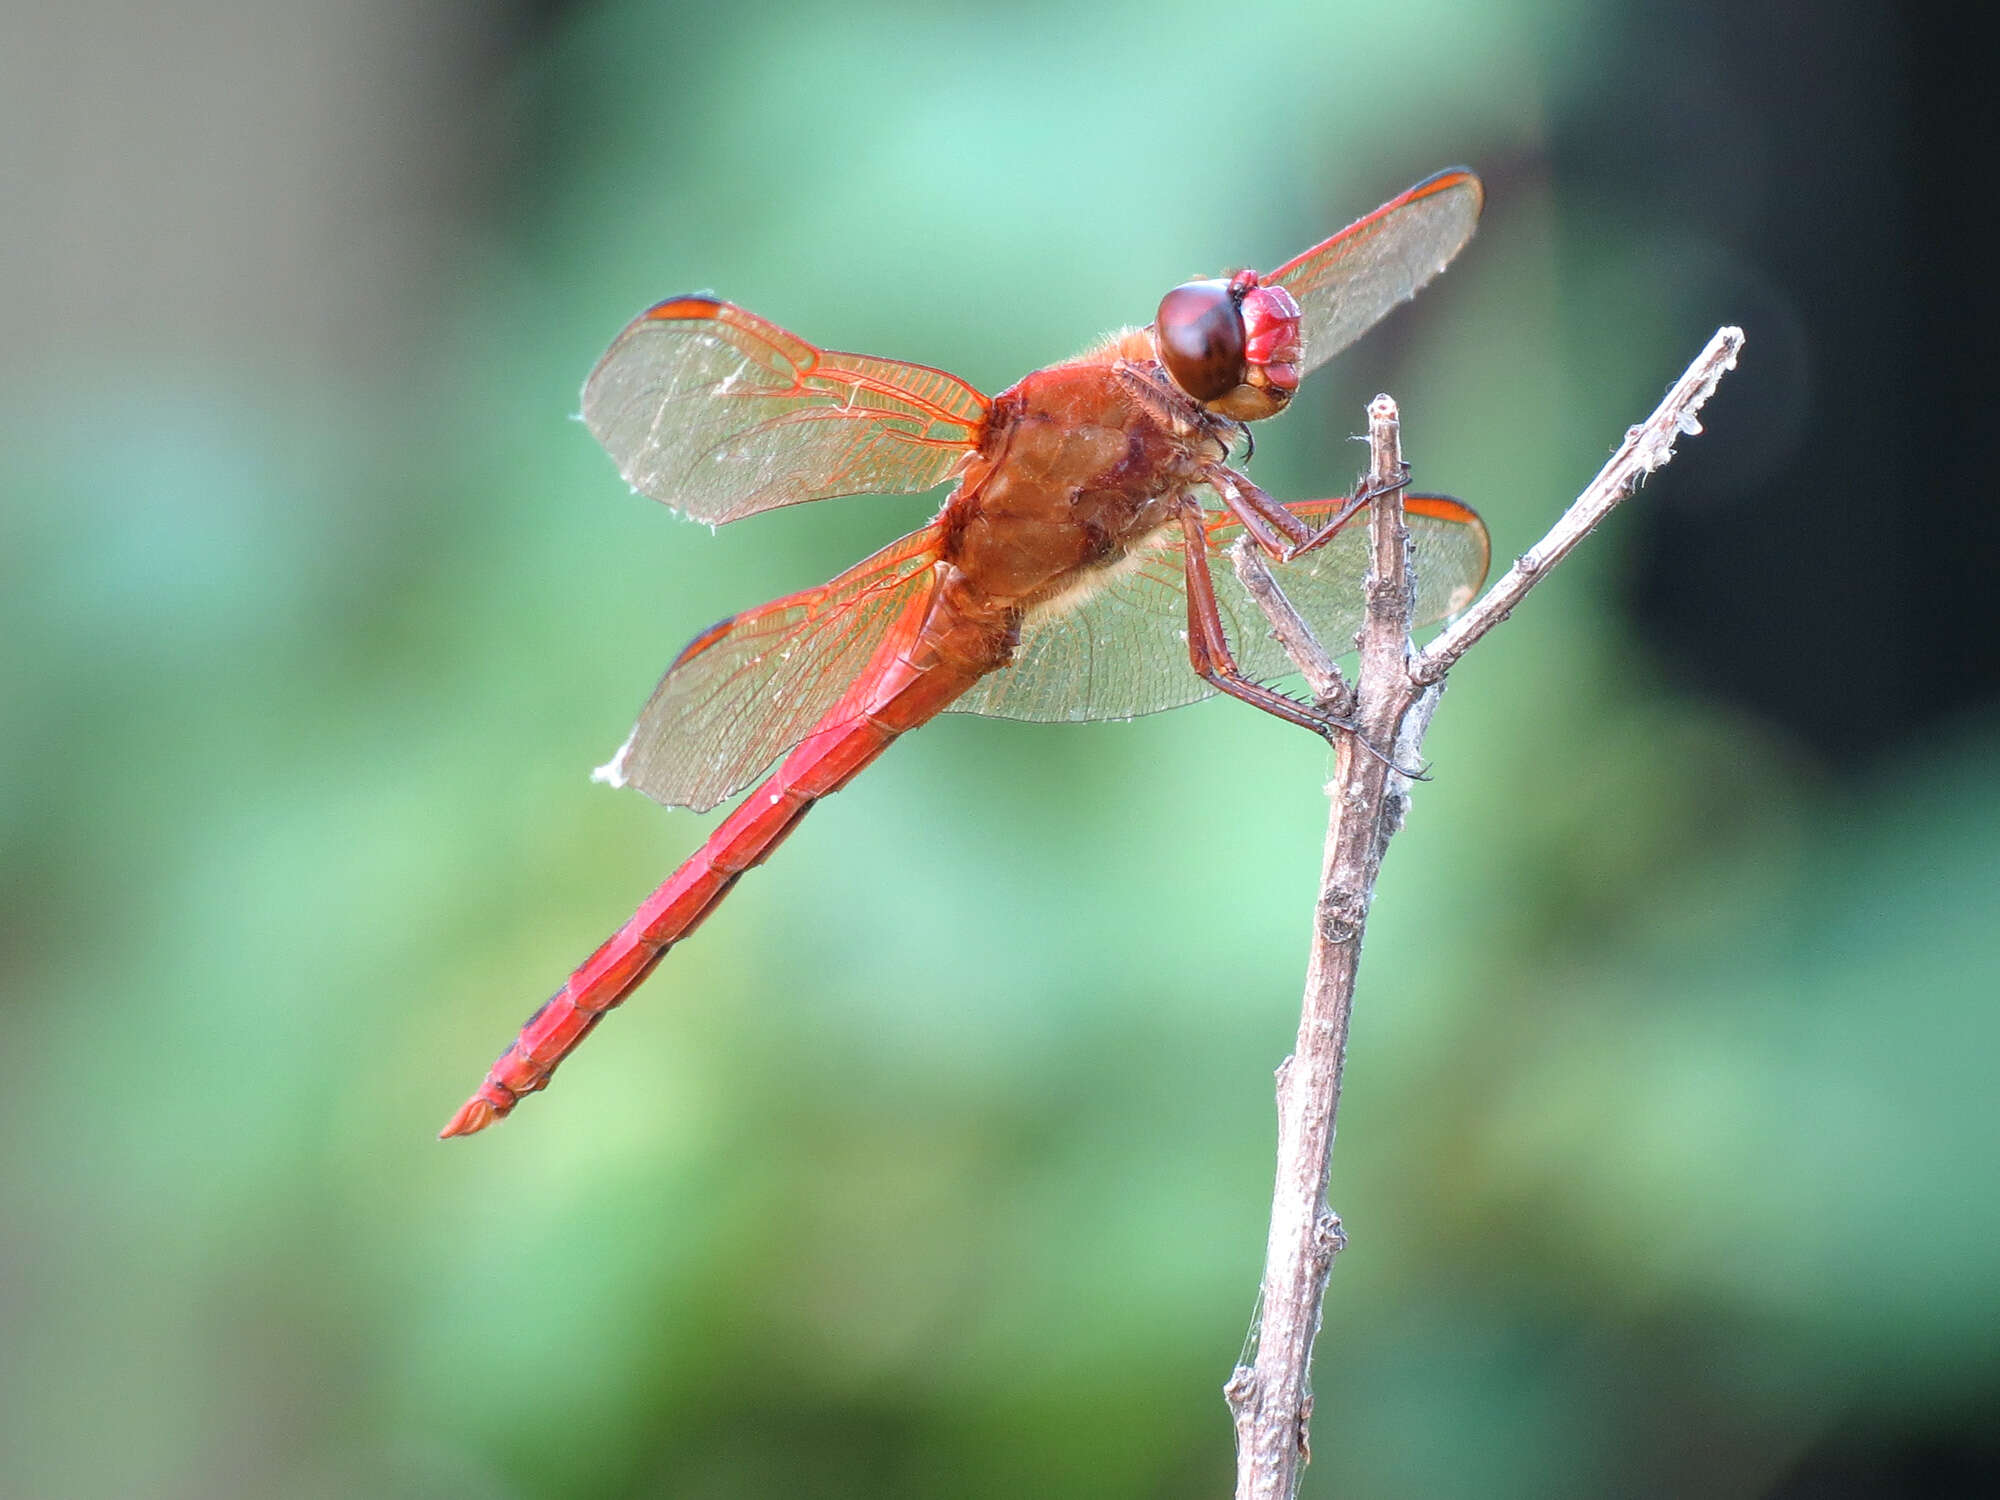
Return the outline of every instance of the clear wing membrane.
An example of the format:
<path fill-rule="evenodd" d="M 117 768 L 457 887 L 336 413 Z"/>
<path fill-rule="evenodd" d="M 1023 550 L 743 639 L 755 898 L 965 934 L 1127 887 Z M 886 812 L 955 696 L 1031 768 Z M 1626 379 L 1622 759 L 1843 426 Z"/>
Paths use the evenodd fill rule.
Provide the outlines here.
<path fill-rule="evenodd" d="M 1055 606 L 1027 618 L 1013 664 L 979 681 L 950 711 L 1046 722 L 1122 719 L 1189 704 L 1216 691 L 1192 671 L 1188 653 L 1183 541 L 1179 527 L 1169 527 L 1105 573 L 1102 584 L 1067 611 Z M 1436 623 L 1465 608 L 1476 595 L 1490 564 L 1490 544 L 1484 525 L 1470 508 L 1441 496 L 1409 496 L 1406 511 L 1413 541 L 1418 624 Z M 1289 564 L 1272 564 L 1273 573 L 1292 602 L 1336 654 L 1349 648 L 1363 614 L 1363 582 L 1368 564 L 1368 530 L 1365 510 L 1325 545 Z M 1297 671 L 1270 633 L 1268 622 L 1225 561 L 1218 561 L 1212 572 L 1220 611 L 1239 665 L 1248 676 L 1269 682 Z M 1345 496 L 1292 503 L 1288 508 L 1310 524 L 1323 526 L 1346 502 Z M 1206 535 L 1211 554 L 1235 541 L 1243 529 L 1228 512 L 1212 512 Z"/>
<path fill-rule="evenodd" d="M 616 785 L 633 785 L 664 804 L 706 810 L 752 781 L 780 755 L 805 738 L 853 686 L 886 634 L 927 597 L 939 537 L 934 524 L 906 536 L 827 583 L 727 619 L 696 637 L 676 659 L 646 705 L 625 744 L 597 777 Z"/>
<path fill-rule="evenodd" d="M 818 348 L 732 304 L 705 297 L 682 297 L 660 303 L 637 318 L 620 334 L 587 379 L 581 400 L 584 419 L 631 486 L 695 519 L 716 525 L 777 507 L 847 494 L 919 492 L 945 481 L 973 445 L 988 405 L 985 397 L 956 377 L 926 366 Z"/>
<path fill-rule="evenodd" d="M 1301 306 L 1304 351 L 1299 374 L 1307 374 L 1350 345 L 1398 304 L 1409 299 L 1451 261 L 1474 233 L 1484 197 L 1478 177 L 1461 168 L 1436 174 L 1264 277 L 1265 282 L 1286 287 Z"/>

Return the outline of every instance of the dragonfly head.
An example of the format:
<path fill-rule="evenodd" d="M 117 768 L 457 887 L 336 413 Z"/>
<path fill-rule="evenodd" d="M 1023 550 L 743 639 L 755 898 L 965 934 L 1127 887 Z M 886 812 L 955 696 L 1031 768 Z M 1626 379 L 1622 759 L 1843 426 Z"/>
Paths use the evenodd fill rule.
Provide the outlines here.
<path fill-rule="evenodd" d="M 1262 285 L 1257 272 L 1246 269 L 1228 278 L 1188 282 L 1169 292 L 1160 305 L 1152 332 L 1161 362 L 1178 387 L 1209 411 L 1233 420 L 1252 421 L 1275 415 L 1287 405 L 1298 384 L 1300 308 L 1285 287 Z"/>

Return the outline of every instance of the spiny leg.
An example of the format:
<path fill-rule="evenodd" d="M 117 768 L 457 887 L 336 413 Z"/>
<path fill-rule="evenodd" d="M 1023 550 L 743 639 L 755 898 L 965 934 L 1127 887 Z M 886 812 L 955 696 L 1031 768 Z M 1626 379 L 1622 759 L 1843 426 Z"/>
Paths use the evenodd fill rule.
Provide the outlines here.
<path fill-rule="evenodd" d="M 1337 514 L 1318 529 L 1313 528 L 1245 476 L 1219 463 L 1205 471 L 1204 478 L 1266 554 L 1281 562 L 1289 562 L 1325 544 L 1382 491 L 1372 486 L 1366 476 L 1358 483 L 1355 492 Z M 1407 464 L 1394 488 L 1401 488 L 1408 484 L 1409 473 Z"/>
<path fill-rule="evenodd" d="M 1193 671 L 1221 692 L 1329 739 L 1337 730 L 1353 728 L 1349 722 L 1323 712 L 1244 676 L 1227 641 L 1210 573 L 1206 531 L 1201 510 L 1191 504 L 1181 512 L 1184 547 L 1185 584 L 1188 603 L 1188 648 Z"/>
<path fill-rule="evenodd" d="M 1188 599 L 1188 644 L 1192 669 L 1219 691 L 1332 741 L 1336 733 L 1346 731 L 1367 754 L 1411 780 L 1428 780 L 1425 771 L 1403 767 L 1359 732 L 1358 724 L 1292 698 L 1243 675 L 1230 648 L 1215 595 L 1207 550 L 1207 535 L 1202 510 L 1191 503 L 1181 513 L 1184 547 L 1185 586 Z"/>

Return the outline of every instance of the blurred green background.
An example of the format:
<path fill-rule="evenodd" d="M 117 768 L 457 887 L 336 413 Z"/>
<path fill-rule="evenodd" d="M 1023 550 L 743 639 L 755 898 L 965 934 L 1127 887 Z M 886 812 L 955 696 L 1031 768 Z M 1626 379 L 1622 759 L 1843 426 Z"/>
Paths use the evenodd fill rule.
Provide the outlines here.
<path fill-rule="evenodd" d="M 925 516 L 936 499 L 831 501 L 709 533 L 629 494 L 573 416 L 582 375 L 625 318 L 660 295 L 709 287 L 821 342 L 939 364 L 990 391 L 1130 320 L 1183 276 L 1280 261 L 1433 169 L 1462 160 L 1488 178 L 1487 221 L 1454 271 L 1335 366 L 1258 442 L 1257 478 L 1290 497 L 1347 487 L 1367 396 L 1395 392 L 1420 481 L 1478 503 L 1505 558 L 1529 545 L 1720 322 L 1750 336 L 1701 438 L 1456 674 L 1428 744 L 1436 770 L 1386 868 L 1368 947 L 1331 1196 L 1350 1228 L 1321 1343 L 1310 1497 L 1990 1494 L 2000 1362 L 1999 1048 L 2000 722 L 1991 626 L 1990 254 L 1963 205 L 1986 133 L 1966 42 L 1881 5 L 1414 4 L 434 5 L 86 3 L 11 10 L 0 46 L 0 182 L 0 983 L 12 1077 L 0 1101 L 0 1493 L 10 1497 L 1221 1496 L 1233 1465 L 1221 1386 L 1249 1326 L 1271 1177 L 1271 1072 L 1291 1044 L 1323 819 L 1321 746 L 1228 703 L 1089 729 L 941 719 L 836 798 L 514 1120 L 468 1143 L 431 1138 L 519 1023 L 708 826 L 589 782 L 680 643 L 718 616 L 823 578 Z"/>

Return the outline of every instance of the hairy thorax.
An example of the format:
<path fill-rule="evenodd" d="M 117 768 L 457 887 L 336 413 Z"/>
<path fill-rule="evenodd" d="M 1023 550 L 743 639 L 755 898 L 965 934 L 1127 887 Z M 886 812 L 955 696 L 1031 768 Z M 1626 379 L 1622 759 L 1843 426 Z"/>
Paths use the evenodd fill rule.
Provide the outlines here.
<path fill-rule="evenodd" d="M 1087 583 L 1089 574 L 1115 566 L 1133 546 L 1173 522 L 1182 499 L 1198 480 L 1200 467 L 1223 456 L 1223 446 L 1195 405 L 1166 385 L 1150 362 L 1139 364 L 1124 353 L 1135 337 L 1126 333 L 1077 360 L 1038 371 L 994 399 L 979 449 L 946 513 L 945 559 L 962 573 L 967 593 L 1023 611 Z"/>

